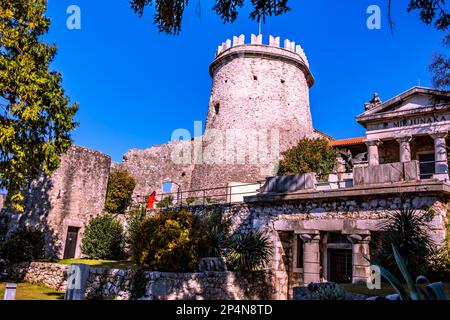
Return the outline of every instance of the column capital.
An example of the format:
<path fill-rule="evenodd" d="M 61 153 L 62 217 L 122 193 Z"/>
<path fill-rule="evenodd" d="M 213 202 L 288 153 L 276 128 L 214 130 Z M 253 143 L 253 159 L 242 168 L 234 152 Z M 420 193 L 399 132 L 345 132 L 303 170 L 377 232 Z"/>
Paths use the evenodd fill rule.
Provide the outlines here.
<path fill-rule="evenodd" d="M 410 142 L 412 140 L 412 136 L 401 136 L 403 137 L 399 137 L 395 138 L 398 143 L 406 142 Z"/>
<path fill-rule="evenodd" d="M 348 240 L 353 244 L 358 243 L 369 243 L 371 239 L 371 238 L 370 234 L 359 234 L 353 233 L 355 234 L 351 234 L 347 235 Z"/>
<path fill-rule="evenodd" d="M 373 139 L 375 140 L 367 140 L 363 142 L 368 146 L 378 146 L 383 143 L 382 142 L 382 141 L 378 139 Z"/>
<path fill-rule="evenodd" d="M 447 137 L 448 133 L 449 132 L 436 132 L 429 135 L 434 139 L 443 138 Z"/>
<path fill-rule="evenodd" d="M 304 242 L 319 242 L 320 240 L 320 233 L 300 233 L 298 234 Z"/>

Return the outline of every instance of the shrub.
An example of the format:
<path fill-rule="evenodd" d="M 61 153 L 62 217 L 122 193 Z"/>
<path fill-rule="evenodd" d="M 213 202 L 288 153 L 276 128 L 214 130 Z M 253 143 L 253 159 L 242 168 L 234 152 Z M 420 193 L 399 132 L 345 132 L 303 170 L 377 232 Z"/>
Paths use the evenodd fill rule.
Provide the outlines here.
<path fill-rule="evenodd" d="M 289 175 L 303 173 L 315 172 L 320 177 L 331 172 L 334 168 L 336 159 L 336 152 L 329 144 L 327 140 L 320 138 L 312 139 L 302 138 L 297 145 L 282 153 L 283 159 L 280 161 L 278 173 L 280 175 Z"/>
<path fill-rule="evenodd" d="M 139 231 L 140 225 L 147 215 L 146 209 L 142 207 L 137 207 L 130 209 L 127 213 L 128 226 L 127 233 L 128 233 L 127 242 L 129 242 L 130 244 L 131 239 L 135 237 Z"/>
<path fill-rule="evenodd" d="M 131 199 L 132 194 L 135 187 L 136 183 L 133 177 L 125 170 L 119 170 L 114 172 L 110 175 L 107 187 L 107 192 L 105 204 L 105 210 L 110 213 L 123 213 Z"/>
<path fill-rule="evenodd" d="M 172 195 L 167 195 L 169 196 L 164 197 L 161 201 L 156 204 L 156 207 L 159 208 L 164 208 L 169 207 L 173 205 L 173 201 L 174 199 Z"/>
<path fill-rule="evenodd" d="M 271 243 L 268 236 L 256 231 L 252 231 L 245 233 L 237 234 L 231 237 L 228 248 L 227 259 L 231 269 L 245 271 L 255 270 L 265 265 L 272 255 L 272 250 Z"/>
<path fill-rule="evenodd" d="M 45 241 L 43 232 L 39 230 L 28 227 L 24 227 L 16 231 L 1 245 L 0 249 L 2 257 L 12 263 L 26 262 L 44 258 L 44 251 Z"/>
<path fill-rule="evenodd" d="M 346 295 L 345 291 L 342 287 L 335 283 L 322 283 L 316 284 L 312 283 L 308 285 L 308 289 L 312 292 L 314 293 L 318 300 L 344 300 Z"/>
<path fill-rule="evenodd" d="M 384 267 L 396 276 L 400 275 L 392 249 L 392 244 L 396 247 L 400 254 L 404 259 L 408 270 L 416 277 L 420 274 L 426 274 L 429 269 L 432 260 L 436 253 L 434 249 L 435 245 L 430 236 L 430 231 L 429 222 L 431 218 L 429 211 L 420 211 L 404 205 L 403 200 L 400 201 L 400 209 L 396 210 L 389 214 L 385 222 L 380 225 L 380 229 L 383 231 L 380 244 L 374 248 L 372 255 L 372 261 Z"/>
<path fill-rule="evenodd" d="M 165 212 L 156 214 L 155 216 L 144 219 L 131 239 L 131 251 L 132 257 L 135 263 L 160 271 L 174 272 L 189 271 L 193 271 L 197 268 L 199 260 L 199 249 L 202 239 L 203 232 L 199 226 L 199 219 L 189 212 L 185 211 L 179 212 Z"/>
<path fill-rule="evenodd" d="M 201 257 L 221 257 L 226 249 L 229 240 L 228 236 L 231 225 L 230 219 L 224 220 L 221 213 L 213 210 L 205 210 L 199 215 L 200 227 L 204 235 L 202 244 L 201 249 Z"/>
<path fill-rule="evenodd" d="M 108 213 L 106 213 L 91 219 L 85 229 L 82 244 L 82 252 L 89 257 L 95 259 L 105 259 L 118 260 L 123 257 L 123 253 L 124 237 L 123 228 L 120 222 L 112 215 Z"/>

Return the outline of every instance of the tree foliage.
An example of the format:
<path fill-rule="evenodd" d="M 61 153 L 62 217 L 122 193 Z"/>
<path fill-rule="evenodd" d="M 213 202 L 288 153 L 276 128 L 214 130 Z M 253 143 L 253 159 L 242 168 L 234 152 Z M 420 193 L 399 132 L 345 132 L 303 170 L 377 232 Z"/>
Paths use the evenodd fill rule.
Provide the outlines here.
<path fill-rule="evenodd" d="M 127 205 L 131 199 L 136 183 L 135 179 L 125 170 L 118 170 L 113 172 L 112 172 L 109 178 L 107 188 L 107 192 L 105 204 L 105 210 L 110 213 L 122 213 L 126 210 Z"/>
<path fill-rule="evenodd" d="M 245 3 L 250 3 L 253 9 L 248 18 L 258 21 L 265 21 L 266 17 L 282 15 L 290 11 L 287 0 L 215 0 L 212 10 L 221 18 L 224 23 L 232 23 L 238 18 L 239 10 L 243 7 Z M 188 0 L 130 0 L 131 8 L 137 13 L 142 16 L 146 7 L 154 6 L 155 11 L 154 22 L 160 32 L 171 34 L 178 34 L 181 30 L 183 14 L 188 4 Z M 435 28 L 439 30 L 446 30 L 450 21 L 450 17 L 445 8 L 445 0 L 409 0 L 407 11 L 418 11 L 421 21 L 428 25 L 434 22 Z M 391 17 L 391 6 L 392 0 L 388 0 L 388 13 L 391 29 L 393 25 Z M 200 6 L 200 0 L 197 0 L 197 5 Z"/>
<path fill-rule="evenodd" d="M 61 87 L 61 74 L 50 70 L 50 64 L 56 55 L 56 46 L 44 43 L 41 39 L 44 34 L 48 32 L 50 21 L 45 15 L 46 5 L 46 0 L 11 0 L 0 2 L 0 187 L 8 190 L 8 201 L 19 211 L 23 210 L 24 193 L 28 183 L 34 179 L 43 171 L 50 174 L 58 165 L 60 160 L 59 156 L 68 149 L 71 144 L 70 132 L 76 125 L 72 120 L 78 108 L 77 104 L 69 105 L 69 101 Z"/>
<path fill-rule="evenodd" d="M 434 87 L 441 89 L 445 89 L 450 87 L 450 58 L 445 55 L 446 54 L 440 53 L 436 53 L 433 57 L 431 62 L 429 66 L 429 70 L 431 71 L 432 75 L 432 82 Z M 445 48 L 450 48 L 450 33 L 444 37 L 443 44 Z"/>
<path fill-rule="evenodd" d="M 327 140 L 320 138 L 312 139 L 306 138 L 302 138 L 297 145 L 288 150 L 283 153 L 283 158 L 280 162 L 278 173 L 280 175 L 289 175 L 301 173 L 315 172 L 320 177 L 326 174 L 331 173 L 334 167 L 336 159 L 336 151 L 331 147 L 329 145 Z"/>
<path fill-rule="evenodd" d="M 106 213 L 91 219 L 85 229 L 82 242 L 82 253 L 93 259 L 108 259 L 117 260 L 121 259 L 123 255 L 124 237 L 124 232 L 121 224 L 113 215 Z"/>

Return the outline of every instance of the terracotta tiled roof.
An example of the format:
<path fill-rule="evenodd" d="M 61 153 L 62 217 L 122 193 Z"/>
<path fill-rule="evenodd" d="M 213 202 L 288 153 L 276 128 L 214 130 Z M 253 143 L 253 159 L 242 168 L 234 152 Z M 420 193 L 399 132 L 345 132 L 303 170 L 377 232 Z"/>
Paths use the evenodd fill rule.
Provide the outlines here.
<path fill-rule="evenodd" d="M 358 137 L 354 138 L 350 138 L 332 141 L 328 144 L 333 147 L 344 146 L 348 146 L 353 145 L 362 144 L 365 137 Z"/>
<path fill-rule="evenodd" d="M 337 139 L 335 139 L 329 135 L 326 134 L 316 129 L 314 129 L 314 132 L 317 134 L 330 141 L 334 141 Z"/>

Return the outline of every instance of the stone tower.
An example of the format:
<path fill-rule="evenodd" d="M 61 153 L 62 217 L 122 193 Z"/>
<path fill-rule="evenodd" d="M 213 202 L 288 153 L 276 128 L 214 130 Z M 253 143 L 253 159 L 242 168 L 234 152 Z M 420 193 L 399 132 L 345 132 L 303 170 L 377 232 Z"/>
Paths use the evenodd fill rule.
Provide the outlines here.
<path fill-rule="evenodd" d="M 281 47 L 279 38 L 269 37 L 269 44 L 263 44 L 262 35 L 252 35 L 250 43 L 245 44 L 245 36 L 241 35 L 223 43 L 218 48 L 216 56 L 209 69 L 213 81 L 203 141 L 196 141 L 196 147 L 202 146 L 201 152 L 197 152 L 196 164 L 192 177 L 191 187 L 194 189 L 226 186 L 229 182 L 256 182 L 276 173 L 279 154 L 297 143 L 301 137 L 313 135 L 313 131 L 309 100 L 309 89 L 314 83 L 307 59 L 300 45 L 286 39 Z M 207 157 L 213 153 L 212 160 Z"/>

